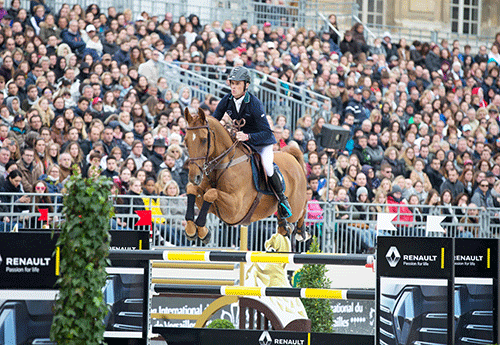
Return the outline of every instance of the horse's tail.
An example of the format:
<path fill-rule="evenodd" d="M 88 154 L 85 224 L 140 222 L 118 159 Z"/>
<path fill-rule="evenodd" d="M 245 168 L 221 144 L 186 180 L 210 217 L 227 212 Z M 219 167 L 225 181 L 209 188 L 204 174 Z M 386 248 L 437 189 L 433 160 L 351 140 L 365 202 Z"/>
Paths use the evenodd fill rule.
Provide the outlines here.
<path fill-rule="evenodd" d="M 297 147 L 290 145 L 288 145 L 280 149 L 282 150 L 280 151 L 285 152 L 291 154 L 298 162 L 302 168 L 304 172 L 305 175 L 306 173 L 306 167 L 302 151 Z"/>

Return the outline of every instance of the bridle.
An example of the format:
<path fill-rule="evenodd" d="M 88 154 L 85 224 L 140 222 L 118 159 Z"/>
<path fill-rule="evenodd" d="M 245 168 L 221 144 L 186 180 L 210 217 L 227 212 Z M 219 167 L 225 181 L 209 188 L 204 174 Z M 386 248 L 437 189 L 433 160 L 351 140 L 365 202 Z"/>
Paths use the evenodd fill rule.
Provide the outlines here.
<path fill-rule="evenodd" d="M 239 141 L 234 141 L 232 145 L 219 155 L 216 157 L 210 160 L 209 153 L 210 155 L 211 136 L 211 132 L 214 136 L 214 142 L 215 140 L 215 133 L 210 129 L 208 121 L 207 121 L 206 125 L 187 127 L 186 130 L 207 129 L 208 133 L 207 144 L 207 154 L 203 157 L 199 157 L 189 158 L 188 164 L 195 164 L 199 168 L 202 173 L 208 177 L 213 171 L 224 157 L 229 154 L 229 152 L 235 148 Z M 201 161 L 199 160 L 204 160 L 203 167 L 198 164 L 197 161 Z"/>

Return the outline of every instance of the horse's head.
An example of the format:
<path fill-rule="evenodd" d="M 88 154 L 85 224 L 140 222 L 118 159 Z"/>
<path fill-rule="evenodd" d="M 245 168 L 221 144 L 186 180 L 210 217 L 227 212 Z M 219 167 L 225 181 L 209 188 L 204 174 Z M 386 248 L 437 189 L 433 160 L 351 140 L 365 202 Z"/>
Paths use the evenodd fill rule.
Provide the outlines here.
<path fill-rule="evenodd" d="M 185 137 L 185 141 L 190 159 L 189 163 L 189 181 L 198 186 L 202 180 L 204 171 L 203 170 L 204 165 L 208 162 L 209 158 L 212 154 L 214 149 L 211 144 L 211 134 L 208 121 L 203 110 L 199 109 L 197 114 L 191 114 L 187 106 L 185 109 L 185 117 L 188 123 L 187 132 Z"/>

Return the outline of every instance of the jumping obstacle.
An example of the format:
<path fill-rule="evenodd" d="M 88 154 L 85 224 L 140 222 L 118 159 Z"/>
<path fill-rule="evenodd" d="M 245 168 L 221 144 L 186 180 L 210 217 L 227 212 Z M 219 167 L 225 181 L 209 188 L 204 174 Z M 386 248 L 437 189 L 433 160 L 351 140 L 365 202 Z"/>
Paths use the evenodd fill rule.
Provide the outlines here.
<path fill-rule="evenodd" d="M 227 296 L 243 296 L 266 297 L 291 297 L 315 299 L 358 300 L 375 300 L 375 289 L 362 290 L 348 289 L 327 289 L 305 288 L 269 287 L 253 287 L 231 286 L 222 286 L 218 287 L 212 286 L 179 285 L 153 284 L 152 289 L 157 293 L 172 293 L 197 294 L 203 295 L 212 294 Z"/>
<path fill-rule="evenodd" d="M 152 268 L 173 269 L 188 269 L 211 270 L 224 270 L 231 271 L 235 269 L 235 264 L 215 264 L 193 263 L 185 263 L 175 262 L 171 263 L 161 262 L 152 262 Z"/>
<path fill-rule="evenodd" d="M 225 251 L 177 251 L 145 250 L 139 251 L 117 250 L 110 250 L 109 258 L 116 260 L 159 260 L 169 262 L 181 261 L 202 262 L 230 262 L 253 263 L 277 263 L 302 264 L 350 265 L 373 267 L 374 255 L 358 254 L 293 254 L 283 253 L 261 252 Z"/>
<path fill-rule="evenodd" d="M 172 250 L 147 250 L 135 251 L 110 249 L 109 259 L 127 261 L 150 261 L 153 268 L 183 268 L 216 269 L 221 265 L 224 270 L 235 269 L 239 264 L 240 274 L 240 282 L 244 282 L 244 265 L 248 263 L 285 264 L 317 264 L 363 266 L 373 268 L 375 256 L 363 254 L 318 254 L 271 252 L 223 251 L 218 250 L 206 251 Z M 294 288 L 280 287 L 268 287 L 264 288 L 256 287 L 233 286 L 229 284 L 225 286 L 217 286 L 220 282 L 214 286 L 212 282 L 193 284 L 197 280 L 193 279 L 188 282 L 185 278 L 176 279 L 175 283 L 164 278 L 160 280 L 154 277 L 150 289 L 150 294 L 181 295 L 196 297 L 201 296 L 221 296 L 209 305 L 202 315 L 194 316 L 181 314 L 151 313 L 150 317 L 153 319 L 196 320 L 196 327 L 203 327 L 216 311 L 222 307 L 242 300 L 246 300 L 245 296 L 262 297 L 281 297 L 346 300 L 375 300 L 375 291 L 371 290 Z M 256 309 L 258 317 L 268 318 L 266 313 L 260 309 Z M 161 328 L 157 328 L 159 333 L 163 332 Z M 253 323 L 252 318 L 249 322 Z"/>
<path fill-rule="evenodd" d="M 219 286 L 234 285 L 237 283 L 231 279 L 207 279 L 183 278 L 185 279 L 177 278 L 152 278 L 152 284 L 165 284 L 188 285 L 208 285 Z"/>

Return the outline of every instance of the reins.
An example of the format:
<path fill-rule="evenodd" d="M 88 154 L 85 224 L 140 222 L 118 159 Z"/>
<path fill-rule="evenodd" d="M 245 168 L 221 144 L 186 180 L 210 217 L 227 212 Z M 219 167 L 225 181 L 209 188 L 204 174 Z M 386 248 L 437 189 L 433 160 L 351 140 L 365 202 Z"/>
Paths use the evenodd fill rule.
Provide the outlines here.
<path fill-rule="evenodd" d="M 209 160 L 210 149 L 211 141 L 211 137 L 210 133 L 214 134 L 214 142 L 215 140 L 215 133 L 211 130 L 207 121 L 206 125 L 187 127 L 186 130 L 208 129 L 207 153 L 206 153 L 205 157 L 199 157 L 189 158 L 189 164 L 195 164 L 200 170 L 204 174 L 208 177 L 219 164 L 221 160 L 229 154 L 237 145 L 240 141 L 234 141 L 232 145 L 219 155 L 213 159 Z M 199 160 L 206 160 L 202 167 L 196 162 Z"/>

